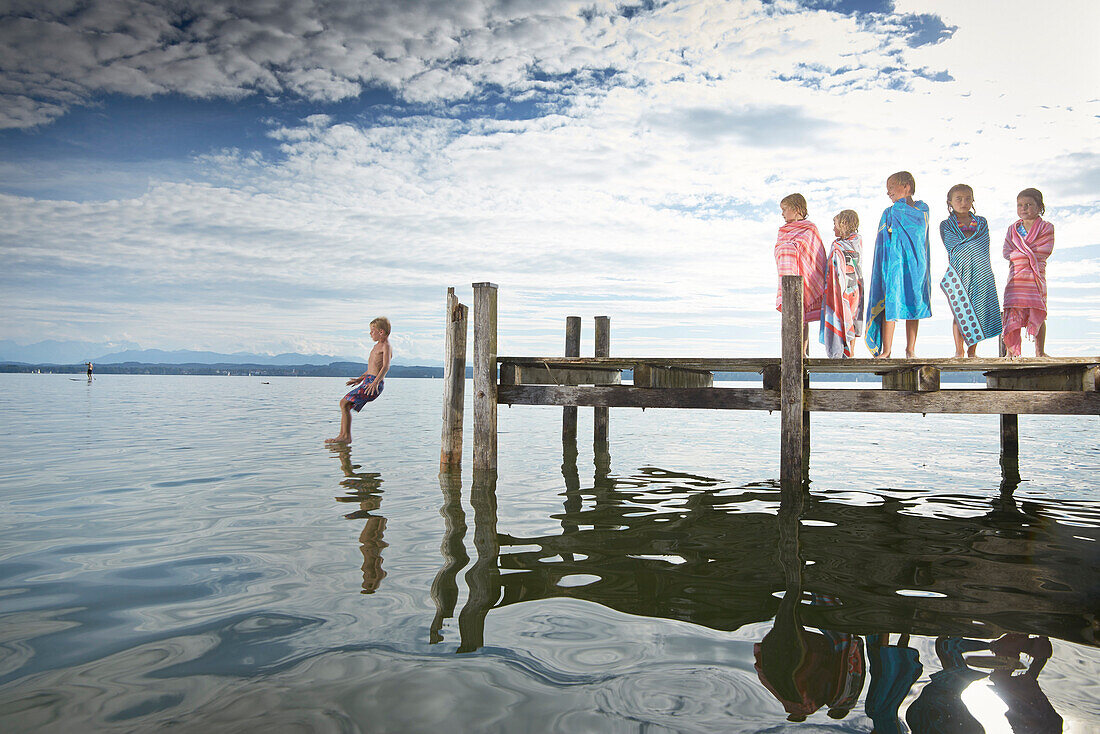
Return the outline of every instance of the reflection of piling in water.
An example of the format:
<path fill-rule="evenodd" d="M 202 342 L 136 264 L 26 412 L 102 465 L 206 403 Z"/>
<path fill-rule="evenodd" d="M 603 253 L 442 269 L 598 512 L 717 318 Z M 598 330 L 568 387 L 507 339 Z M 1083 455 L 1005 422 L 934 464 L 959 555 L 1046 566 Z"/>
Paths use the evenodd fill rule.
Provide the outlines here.
<path fill-rule="evenodd" d="M 478 472 L 474 471 L 470 502 L 474 515 L 474 545 L 478 558 L 467 572 L 465 578 L 469 592 L 467 601 L 459 616 L 460 642 L 459 652 L 470 652 L 481 648 L 484 643 L 484 623 L 488 611 L 494 607 L 500 596 L 500 576 L 498 565 L 500 545 L 497 533 L 496 472 Z"/>
<path fill-rule="evenodd" d="M 578 451 L 575 430 L 573 436 L 568 436 L 563 432 L 563 458 L 561 467 L 565 488 L 564 513 L 561 519 L 563 534 L 575 532 L 580 528 L 576 520 L 583 506 L 583 501 L 580 489 L 579 469 L 577 465 Z"/>
<path fill-rule="evenodd" d="M 464 543 L 467 527 L 461 501 L 461 475 L 456 472 L 445 472 L 438 476 L 443 499 L 440 511 L 445 523 L 444 538 L 440 547 L 443 563 L 431 585 L 431 596 L 436 606 L 436 614 L 431 624 L 429 640 L 432 645 L 443 640 L 441 631 L 444 620 L 453 617 L 458 597 L 457 573 L 470 561 Z"/>

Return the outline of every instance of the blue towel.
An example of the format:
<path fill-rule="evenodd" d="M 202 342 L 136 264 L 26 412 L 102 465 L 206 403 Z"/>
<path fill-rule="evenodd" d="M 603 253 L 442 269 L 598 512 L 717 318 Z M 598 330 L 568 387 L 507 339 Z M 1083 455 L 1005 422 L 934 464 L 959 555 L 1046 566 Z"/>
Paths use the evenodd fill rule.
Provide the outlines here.
<path fill-rule="evenodd" d="M 985 339 L 1000 335 L 1002 331 L 1001 309 L 990 261 L 990 242 L 986 218 L 975 216 L 976 229 L 970 233 L 963 232 L 953 214 L 940 223 L 940 233 L 948 254 L 949 266 L 940 286 L 947 297 L 950 308 L 967 345 L 973 345 Z"/>
<path fill-rule="evenodd" d="M 876 238 L 874 262 L 869 283 L 865 341 L 872 355 L 876 356 L 883 351 L 882 326 L 885 321 L 909 320 L 931 317 L 931 284 L 929 271 L 928 206 L 917 200 L 911 206 L 901 199 L 883 211 Z"/>

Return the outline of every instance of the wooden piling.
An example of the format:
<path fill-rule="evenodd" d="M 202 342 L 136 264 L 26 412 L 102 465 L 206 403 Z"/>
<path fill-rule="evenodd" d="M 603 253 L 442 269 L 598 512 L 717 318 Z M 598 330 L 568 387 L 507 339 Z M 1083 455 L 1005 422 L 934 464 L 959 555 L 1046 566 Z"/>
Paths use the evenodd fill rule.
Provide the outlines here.
<path fill-rule="evenodd" d="M 1018 414 L 1000 414 L 1000 447 L 1001 451 L 1000 460 L 1003 476 L 1010 478 L 1014 476 L 1018 482 L 1019 474 L 1019 451 L 1018 428 Z M 1008 353 L 1002 336 L 999 340 L 999 356 L 1004 357 Z"/>
<path fill-rule="evenodd" d="M 568 316 L 566 320 L 565 343 L 565 357 L 580 357 L 581 318 L 577 316 Z M 564 406 L 562 417 L 562 434 L 563 442 L 572 442 L 575 446 L 577 434 L 577 424 L 578 408 L 574 406 Z"/>
<path fill-rule="evenodd" d="M 781 485 L 785 488 L 801 485 L 804 474 L 804 433 L 805 425 L 804 360 L 802 340 L 803 320 L 803 294 L 801 276 L 782 276 L 782 298 L 783 306 L 781 328 L 782 359 L 781 366 L 781 442 L 780 472 Z"/>
<path fill-rule="evenodd" d="M 610 320 L 608 316 L 595 316 L 594 357 L 610 357 Z M 594 445 L 606 445 L 608 440 L 609 408 L 605 407 L 595 407 L 594 411 L 593 426 L 593 439 Z"/>
<path fill-rule="evenodd" d="M 474 295 L 473 358 L 474 430 L 473 462 L 475 471 L 495 472 L 497 468 L 497 302 L 498 285 L 487 282 L 473 284 Z"/>
<path fill-rule="evenodd" d="M 466 343 L 467 339 L 468 307 L 460 303 L 454 292 L 454 288 L 447 288 L 447 322 L 445 338 L 443 420 L 440 460 L 440 471 L 446 471 L 461 467 L 466 362 Z"/>

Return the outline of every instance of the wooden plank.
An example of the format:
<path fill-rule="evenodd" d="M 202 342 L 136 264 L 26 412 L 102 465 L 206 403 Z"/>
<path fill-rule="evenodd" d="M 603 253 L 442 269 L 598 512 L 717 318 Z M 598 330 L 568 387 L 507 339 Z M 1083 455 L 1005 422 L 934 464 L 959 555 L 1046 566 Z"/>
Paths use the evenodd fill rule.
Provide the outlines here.
<path fill-rule="evenodd" d="M 926 393 L 855 389 L 815 389 L 809 389 L 808 402 L 810 411 L 835 412 L 943 413 L 958 414 L 1047 414 L 1070 415 L 1100 415 L 1100 393 L 1039 391 L 945 390 Z"/>
<path fill-rule="evenodd" d="M 440 471 L 461 466 L 464 404 L 466 361 L 466 346 L 468 326 L 468 307 L 460 303 L 454 292 L 454 288 L 447 288 L 447 318 L 445 339 L 443 417 L 440 460 Z"/>
<path fill-rule="evenodd" d="M 893 390 L 927 392 L 940 390 L 940 369 L 929 365 L 922 365 L 918 367 L 896 370 L 882 374 L 882 388 L 886 390 Z"/>
<path fill-rule="evenodd" d="M 1100 356 L 1067 358 L 992 358 L 980 359 L 958 358 L 837 359 L 811 358 L 803 362 L 808 372 L 880 374 L 889 371 L 926 365 L 936 367 L 942 371 L 981 372 L 1003 369 L 1007 370 L 1028 369 L 1036 367 L 1061 367 L 1077 365 L 1100 366 Z M 504 356 L 500 360 L 518 364 L 541 364 L 546 361 L 552 367 L 595 367 L 609 369 L 632 369 L 637 363 L 711 371 L 750 372 L 761 372 L 770 365 L 779 365 L 782 359 L 775 357 L 728 358 L 671 358 L 667 357 L 565 358 L 558 356 Z"/>
<path fill-rule="evenodd" d="M 520 365 L 505 362 L 500 365 L 500 384 L 516 385 L 533 384 L 578 385 L 606 385 L 621 384 L 621 370 L 602 370 L 582 368 L 550 368 L 546 366 Z"/>
<path fill-rule="evenodd" d="M 804 375 L 802 334 L 803 324 L 803 289 L 801 276 L 781 276 L 783 307 L 781 326 L 781 455 L 780 478 L 782 487 L 790 487 L 801 484 L 804 474 Z"/>
<path fill-rule="evenodd" d="M 533 385 L 503 386 L 498 388 L 498 400 L 501 404 L 516 405 L 566 405 L 600 407 L 671 408 L 759 410 L 780 410 L 779 394 L 757 388 L 737 389 L 729 388 L 668 388 L 657 390 L 626 385 L 610 386 L 547 386 Z"/>
<path fill-rule="evenodd" d="M 494 283 L 473 283 L 474 294 L 473 363 L 474 431 L 473 462 L 475 471 L 495 472 L 497 468 L 497 297 L 498 288 Z"/>
<path fill-rule="evenodd" d="M 779 364 L 765 366 L 762 372 L 762 382 L 765 390 L 772 390 L 777 392 L 781 390 L 781 369 Z"/>
<path fill-rule="evenodd" d="M 564 356 L 575 358 L 580 356 L 581 320 L 580 316 L 568 316 L 566 320 L 565 345 Z M 575 444 L 577 433 L 577 422 L 578 412 L 576 406 L 564 406 L 563 411 L 562 436 L 564 442 L 571 442 Z"/>
<path fill-rule="evenodd" d="M 992 389 L 1034 390 L 1049 391 L 1089 391 L 1094 392 L 1100 389 L 1100 367 L 1093 365 L 1073 365 L 1069 366 L 1034 368 L 1025 368 L 1009 370 L 997 370 L 986 372 L 986 385 Z"/>
<path fill-rule="evenodd" d="M 658 388 L 681 387 L 713 387 L 713 373 L 707 371 L 643 364 L 635 366 L 633 373 L 633 383 L 635 387 Z"/>
<path fill-rule="evenodd" d="M 595 316 L 594 357 L 603 358 L 609 357 L 610 351 L 610 320 L 608 316 Z M 593 440 L 594 446 L 605 446 L 608 440 L 609 430 L 609 411 L 607 407 L 595 407 L 593 414 Z"/>

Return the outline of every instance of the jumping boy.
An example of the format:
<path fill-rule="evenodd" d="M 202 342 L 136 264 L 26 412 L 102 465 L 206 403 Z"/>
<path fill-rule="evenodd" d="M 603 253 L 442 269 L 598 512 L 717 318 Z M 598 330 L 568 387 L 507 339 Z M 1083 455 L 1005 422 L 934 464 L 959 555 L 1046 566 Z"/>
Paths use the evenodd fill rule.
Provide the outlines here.
<path fill-rule="evenodd" d="M 883 211 L 876 238 L 874 261 L 869 284 L 865 340 L 870 353 L 877 358 L 890 358 L 895 322 L 906 319 L 906 357 L 914 357 L 919 319 L 931 317 L 928 226 L 929 210 L 924 202 L 914 200 L 915 180 L 910 172 L 900 171 L 887 178 L 887 193 L 893 204 Z"/>
<path fill-rule="evenodd" d="M 352 439 L 351 434 L 351 410 L 360 411 L 363 405 L 376 399 L 384 389 L 383 379 L 390 365 L 392 350 L 388 340 L 391 329 L 390 321 L 383 316 L 370 321 L 370 336 L 376 342 L 368 358 L 368 370 L 358 378 L 349 379 L 346 385 L 359 385 L 340 400 L 341 418 L 341 426 L 340 433 L 332 439 L 327 439 L 326 443 L 350 444 Z"/>

